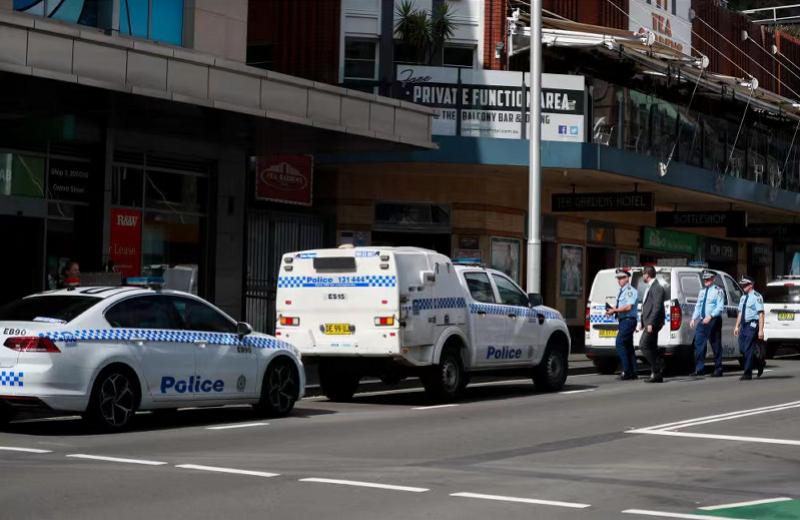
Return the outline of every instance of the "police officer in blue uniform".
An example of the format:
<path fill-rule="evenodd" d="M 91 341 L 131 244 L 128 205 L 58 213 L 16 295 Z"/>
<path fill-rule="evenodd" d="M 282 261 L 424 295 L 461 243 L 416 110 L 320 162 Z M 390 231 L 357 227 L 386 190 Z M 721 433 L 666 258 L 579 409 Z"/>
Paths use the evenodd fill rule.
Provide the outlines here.
<path fill-rule="evenodd" d="M 633 337 L 637 324 L 637 310 L 638 292 L 630 285 L 630 272 L 623 269 L 617 269 L 615 275 L 620 286 L 615 307 L 609 307 L 605 314 L 609 316 L 616 314 L 618 322 L 618 333 L 616 339 L 616 349 L 622 365 L 622 373 L 619 379 L 626 380 L 637 379 L 636 362 Z"/>
<path fill-rule="evenodd" d="M 722 364 L 722 319 L 721 315 L 725 307 L 724 295 L 723 290 L 713 283 L 716 276 L 714 272 L 706 270 L 702 274 L 704 288 L 700 291 L 690 325 L 691 329 L 696 327 L 695 338 L 695 357 L 696 363 L 694 376 L 700 377 L 704 376 L 705 364 L 706 344 L 710 340 L 714 356 L 715 367 L 712 377 L 721 377 L 723 373 Z"/>
<path fill-rule="evenodd" d="M 763 341 L 764 333 L 764 319 L 765 321 L 763 298 L 754 288 L 754 283 L 752 279 L 743 275 L 739 282 L 745 294 L 741 298 L 738 307 L 739 311 L 733 335 L 738 336 L 740 352 L 744 357 L 744 371 L 741 380 L 751 380 L 753 365 L 757 366 L 757 377 L 760 377 L 763 373 L 765 363 L 763 359 L 758 359 L 755 355 L 756 338 Z"/>

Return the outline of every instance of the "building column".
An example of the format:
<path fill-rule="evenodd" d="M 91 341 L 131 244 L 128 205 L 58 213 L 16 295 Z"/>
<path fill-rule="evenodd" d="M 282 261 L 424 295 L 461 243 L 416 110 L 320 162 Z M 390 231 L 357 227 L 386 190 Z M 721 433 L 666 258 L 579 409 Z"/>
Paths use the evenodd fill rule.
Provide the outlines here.
<path fill-rule="evenodd" d="M 227 148 L 221 150 L 218 163 L 214 246 L 213 258 L 214 262 L 214 303 L 237 320 L 242 318 L 244 314 L 242 307 L 242 297 L 244 274 L 245 209 L 247 197 L 246 188 L 247 184 L 246 155 L 242 149 Z"/>

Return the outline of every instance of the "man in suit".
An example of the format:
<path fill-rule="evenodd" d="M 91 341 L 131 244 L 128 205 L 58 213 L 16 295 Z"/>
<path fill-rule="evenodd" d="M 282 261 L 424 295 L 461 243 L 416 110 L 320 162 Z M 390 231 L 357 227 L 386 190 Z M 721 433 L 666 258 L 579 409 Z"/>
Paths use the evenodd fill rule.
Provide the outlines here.
<path fill-rule="evenodd" d="M 642 307 L 640 328 L 643 332 L 640 339 L 640 350 L 651 366 L 651 377 L 643 381 L 647 383 L 663 383 L 663 357 L 658 345 L 658 335 L 665 322 L 665 311 L 664 307 L 665 293 L 664 289 L 657 280 L 655 268 L 647 265 L 643 270 L 643 281 L 649 285 L 644 295 Z"/>

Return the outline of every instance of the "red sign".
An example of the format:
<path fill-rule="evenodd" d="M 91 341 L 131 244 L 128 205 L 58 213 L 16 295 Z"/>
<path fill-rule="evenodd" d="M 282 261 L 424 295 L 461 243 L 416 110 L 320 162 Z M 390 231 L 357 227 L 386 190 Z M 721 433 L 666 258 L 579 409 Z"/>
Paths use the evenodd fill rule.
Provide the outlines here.
<path fill-rule="evenodd" d="M 273 155 L 258 157 L 256 163 L 256 199 L 261 200 L 310 206 L 312 202 L 313 170 L 313 155 Z"/>
<path fill-rule="evenodd" d="M 121 273 L 125 277 L 141 276 L 141 261 L 142 211 L 133 209 L 111 208 L 110 242 L 109 260 L 114 263 L 114 270 Z"/>

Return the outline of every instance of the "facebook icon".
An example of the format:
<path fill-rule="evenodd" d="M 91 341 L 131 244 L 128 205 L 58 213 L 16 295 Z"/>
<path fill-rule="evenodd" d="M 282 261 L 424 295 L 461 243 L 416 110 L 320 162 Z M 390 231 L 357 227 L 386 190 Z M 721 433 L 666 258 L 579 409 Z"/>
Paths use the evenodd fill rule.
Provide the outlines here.
<path fill-rule="evenodd" d="M 558 128 L 558 132 L 560 135 L 564 135 L 568 133 L 568 127 L 565 125 L 559 125 Z"/>

